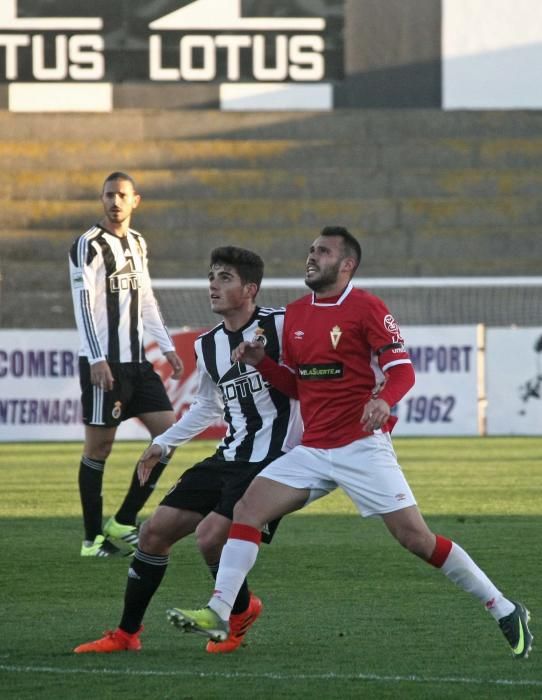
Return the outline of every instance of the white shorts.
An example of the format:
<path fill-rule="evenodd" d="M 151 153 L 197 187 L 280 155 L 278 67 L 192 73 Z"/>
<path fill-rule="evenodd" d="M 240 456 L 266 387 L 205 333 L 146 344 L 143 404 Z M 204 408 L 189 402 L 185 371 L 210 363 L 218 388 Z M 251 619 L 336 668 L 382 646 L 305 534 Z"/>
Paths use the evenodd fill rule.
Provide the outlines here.
<path fill-rule="evenodd" d="M 389 433 L 378 432 L 368 437 L 360 439 L 342 447 L 329 449 L 312 448 L 299 445 L 264 468 L 258 475 L 295 488 L 311 490 L 307 504 L 331 492 L 338 486 L 349 496 L 363 517 L 389 513 L 416 504 L 414 496 L 398 463 Z"/>

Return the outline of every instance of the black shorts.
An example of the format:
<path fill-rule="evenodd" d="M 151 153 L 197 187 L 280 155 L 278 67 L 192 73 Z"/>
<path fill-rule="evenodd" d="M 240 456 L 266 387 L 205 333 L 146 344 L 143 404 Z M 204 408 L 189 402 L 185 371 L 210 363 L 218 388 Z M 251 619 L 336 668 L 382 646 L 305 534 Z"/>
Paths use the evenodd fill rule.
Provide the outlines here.
<path fill-rule="evenodd" d="M 195 511 L 205 516 L 212 511 L 233 521 L 233 509 L 236 503 L 244 493 L 253 479 L 271 460 L 267 460 L 257 463 L 252 463 L 240 461 L 228 461 L 220 459 L 213 455 L 184 472 L 177 482 L 168 492 L 159 504 L 179 509 Z M 262 541 L 270 542 L 278 526 L 279 519 L 266 525 L 262 532 Z"/>
<path fill-rule="evenodd" d="M 110 427 L 116 427 L 123 421 L 142 414 L 160 411 L 173 411 L 172 406 L 160 377 L 154 370 L 151 363 L 147 361 L 140 363 L 109 363 L 114 380 L 113 390 L 106 392 L 90 383 L 90 366 L 87 357 L 79 357 L 79 375 L 80 379 L 83 422 L 87 425 Z"/>

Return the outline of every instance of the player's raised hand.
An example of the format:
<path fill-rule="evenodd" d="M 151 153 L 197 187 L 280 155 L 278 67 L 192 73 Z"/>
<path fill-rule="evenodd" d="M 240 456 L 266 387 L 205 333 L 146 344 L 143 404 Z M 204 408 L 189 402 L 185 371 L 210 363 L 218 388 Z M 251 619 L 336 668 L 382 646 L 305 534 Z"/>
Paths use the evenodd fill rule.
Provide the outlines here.
<path fill-rule="evenodd" d="M 251 341 L 253 342 L 244 341 L 237 346 L 232 352 L 231 358 L 233 363 L 238 362 L 255 366 L 263 359 L 265 352 L 263 344 L 258 341 Z"/>
<path fill-rule="evenodd" d="M 162 450 L 160 446 L 152 443 L 143 453 L 137 463 L 137 472 L 140 485 L 143 486 L 147 481 L 154 467 L 158 462 L 162 455 Z"/>

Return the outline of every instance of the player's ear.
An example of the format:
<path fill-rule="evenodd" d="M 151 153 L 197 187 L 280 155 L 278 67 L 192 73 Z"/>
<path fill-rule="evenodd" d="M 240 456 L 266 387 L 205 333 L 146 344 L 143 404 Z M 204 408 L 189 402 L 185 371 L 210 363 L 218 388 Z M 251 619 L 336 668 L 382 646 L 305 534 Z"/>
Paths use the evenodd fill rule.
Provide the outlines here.
<path fill-rule="evenodd" d="M 354 273 L 356 268 L 356 262 L 354 258 L 351 257 L 347 257 L 342 260 L 341 266 L 343 270 L 344 271 L 348 272 L 352 277 Z"/>
<path fill-rule="evenodd" d="M 249 282 L 244 285 L 248 296 L 249 296 L 254 299 L 256 297 L 258 290 L 258 286 L 253 282 Z"/>
<path fill-rule="evenodd" d="M 134 209 L 138 207 L 141 200 L 141 196 L 136 192 L 134 195 L 133 206 Z"/>

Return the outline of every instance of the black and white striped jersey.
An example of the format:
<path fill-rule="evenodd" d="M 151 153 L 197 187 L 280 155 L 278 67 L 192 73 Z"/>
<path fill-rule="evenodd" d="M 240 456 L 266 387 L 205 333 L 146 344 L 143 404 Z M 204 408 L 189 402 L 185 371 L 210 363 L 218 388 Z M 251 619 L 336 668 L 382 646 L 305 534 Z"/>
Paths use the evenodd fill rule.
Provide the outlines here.
<path fill-rule="evenodd" d="M 222 417 L 227 425 L 226 435 L 218 447 L 218 452 L 228 461 L 240 461 L 257 462 L 276 457 L 300 443 L 302 428 L 297 401 L 290 399 L 268 384 L 254 367 L 239 363 L 231 364 L 231 351 L 243 341 L 252 341 L 256 338 L 265 345 L 266 354 L 278 362 L 282 353 L 282 335 L 285 309 L 257 308 L 249 322 L 236 332 L 228 331 L 222 323 L 197 338 L 195 344 L 198 386 L 194 402 L 180 420 L 152 442 L 162 447 L 165 455 L 170 449 L 191 439 Z"/>
<path fill-rule="evenodd" d="M 143 335 L 144 331 L 156 341 L 163 353 L 175 349 L 162 317 L 152 290 L 148 269 L 147 246 L 142 235 L 130 228 L 124 237 L 114 235 L 97 224 L 76 239 L 69 253 L 70 277 L 75 317 L 81 343 L 79 354 L 87 357 L 91 364 L 106 359 L 113 362 L 140 362 L 144 360 Z"/>

